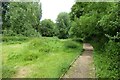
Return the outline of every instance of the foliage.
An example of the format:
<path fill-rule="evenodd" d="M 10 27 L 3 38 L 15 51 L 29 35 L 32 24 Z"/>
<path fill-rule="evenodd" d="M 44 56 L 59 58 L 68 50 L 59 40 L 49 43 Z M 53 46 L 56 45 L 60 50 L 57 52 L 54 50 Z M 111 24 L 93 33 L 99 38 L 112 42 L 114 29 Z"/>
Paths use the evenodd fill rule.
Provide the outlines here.
<path fill-rule="evenodd" d="M 75 2 L 77 3 L 73 5 L 71 9 L 70 16 L 71 20 L 74 20 L 76 17 L 79 18 L 83 15 L 85 14 L 87 3 L 88 5 L 87 1 L 86 3 L 79 2 Z"/>
<path fill-rule="evenodd" d="M 94 61 L 96 68 L 96 76 L 100 78 L 117 78 L 118 80 L 119 76 L 119 62 L 120 58 L 119 60 L 120 55 L 119 57 L 120 53 L 120 48 L 119 50 L 120 46 L 120 37 L 118 32 L 117 35 L 113 37 L 112 37 L 108 35 L 105 36 L 109 38 L 109 41 L 105 43 L 105 40 L 104 43 L 100 43 L 103 41 L 99 42 L 92 42 L 93 45 L 95 50 L 94 51 Z M 104 49 L 103 47 L 104 44 Z"/>
<path fill-rule="evenodd" d="M 9 2 L 11 3 L 7 4 L 7 10 L 5 14 L 5 17 L 3 17 L 3 33 L 4 35 L 8 35 L 12 36 L 17 35 L 32 36 L 37 36 L 39 35 L 36 29 L 37 29 L 38 24 L 39 26 L 39 21 L 41 17 L 41 11 L 40 7 L 41 8 L 39 4 L 38 3 L 34 3 L 30 2 L 29 3 L 17 2 L 18 3 L 14 2 Z"/>
<path fill-rule="evenodd" d="M 105 49 L 106 50 L 102 51 L 98 50 L 98 49 L 94 51 L 94 60 L 96 68 L 97 76 L 97 77 L 102 78 L 119 78 L 119 59 L 120 55 L 119 57 L 120 53 L 120 48 L 119 50 L 120 46 L 120 44 L 118 41 L 117 43 L 111 40 L 106 44 Z"/>
<path fill-rule="evenodd" d="M 5 17 L 6 14 L 8 10 L 8 7 L 7 7 L 9 3 L 10 2 L 2 2 L 1 5 L 2 3 L 1 7 L 2 7 L 1 11 L 2 9 L 2 21 L 5 22 L 6 22 Z M 5 25 L 5 23 L 2 24 Z M 4 28 L 4 27 L 3 26 L 3 28 Z"/>
<path fill-rule="evenodd" d="M 28 42 L 21 42 L 21 44 L 5 44 L 10 42 L 3 42 L 3 51 L 2 51 L 4 54 L 2 59 L 4 67 L 3 70 L 3 75 L 2 73 L 3 78 L 5 78 L 16 77 L 16 76 L 20 70 L 21 69 L 25 67 L 26 67 L 27 71 L 27 73 L 25 75 L 26 79 L 27 77 L 32 78 L 59 78 L 62 74 L 68 70 L 68 66 L 69 68 L 71 62 L 75 59 L 75 57 L 81 54 L 80 51 L 82 51 L 82 45 L 80 42 L 79 44 L 76 42 L 71 40 L 67 40 L 67 39 L 64 41 L 57 38 L 51 37 L 43 37 L 39 38 L 31 38 L 26 41 Z M 73 44 L 75 44 L 73 45 L 77 47 L 73 49 L 68 47 L 67 48 L 67 44 L 71 45 Z M 4 73 L 8 72 L 7 73 L 7 74 Z M 20 76 L 21 78 L 23 77 L 21 76 Z M 72 44 L 70 44 L 71 42 Z"/>
<path fill-rule="evenodd" d="M 42 20 L 40 24 L 39 32 L 40 32 L 42 36 L 50 37 L 54 36 L 55 32 L 55 25 L 53 21 L 49 19 L 44 19 L 46 20 Z"/>
<path fill-rule="evenodd" d="M 71 38 L 76 37 L 80 37 L 79 33 L 80 35 L 80 30 L 78 29 L 80 29 L 78 25 L 78 20 L 74 21 L 71 21 L 71 27 L 69 31 L 69 35 Z"/>
<path fill-rule="evenodd" d="M 120 54 L 120 49 L 119 51 L 120 45 L 120 23 L 119 25 L 120 19 L 119 15 L 120 7 L 120 3 L 108 2 L 101 2 L 97 3 L 93 2 L 89 3 L 90 2 L 84 3 L 80 2 L 77 2 L 72 6 L 71 10 L 72 8 L 70 15 L 72 21 L 73 19 L 73 22 L 70 30 L 69 33 L 72 37 L 76 37 L 84 39 L 85 42 L 92 42 L 93 45 L 95 50 L 94 53 L 94 59 L 96 67 L 97 73 L 97 77 L 102 78 L 119 78 L 119 69 L 118 64 L 119 66 L 119 60 L 118 58 Z"/>
<path fill-rule="evenodd" d="M 85 3 L 75 2 L 77 3 L 73 5 L 70 15 L 72 16 L 70 17 L 75 19 L 73 19 L 76 23 L 76 25 L 72 26 L 70 30 L 71 30 L 70 33 L 74 33 L 74 36 L 81 37 L 82 37 L 86 40 L 91 38 L 92 39 L 101 37 L 105 37 L 105 34 L 107 34 L 111 35 L 111 31 L 113 32 L 112 35 L 115 35 L 118 30 L 119 33 L 119 29 L 118 28 L 120 27 L 118 23 L 119 21 L 118 15 L 117 15 L 119 10 L 118 9 L 117 3 L 106 3 L 108 2 L 104 3 L 101 2 L 97 3 L 93 3 L 95 2 L 89 3 L 90 2 Z M 82 11 L 81 15 L 80 12 L 80 11 Z"/>
<path fill-rule="evenodd" d="M 120 18 L 118 14 L 119 8 L 117 4 L 114 6 L 113 7 L 113 11 L 111 11 L 111 13 L 103 16 L 99 22 L 99 24 L 102 28 L 105 34 L 107 34 L 113 36 L 117 34 L 117 32 L 120 32 L 120 28 L 119 30 L 120 26 L 120 23 L 119 25 L 120 19 Z M 108 12 L 110 12 L 109 10 Z"/>
<path fill-rule="evenodd" d="M 64 38 L 62 39 L 67 38 L 68 38 L 68 32 L 70 28 L 70 19 L 69 14 L 65 12 L 61 12 L 61 14 L 60 12 L 57 18 L 56 23 L 58 31 L 58 37 L 60 38 Z"/>
<path fill-rule="evenodd" d="M 79 47 L 79 43 L 78 46 L 75 42 L 71 42 L 69 39 L 65 44 L 66 49 L 67 48 L 74 49 Z"/>

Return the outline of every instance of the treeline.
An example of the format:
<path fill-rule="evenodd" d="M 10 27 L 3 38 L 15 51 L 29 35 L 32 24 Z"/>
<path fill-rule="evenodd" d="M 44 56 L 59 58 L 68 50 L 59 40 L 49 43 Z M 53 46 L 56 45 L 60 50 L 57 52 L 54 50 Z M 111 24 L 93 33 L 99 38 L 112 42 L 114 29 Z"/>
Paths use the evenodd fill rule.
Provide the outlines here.
<path fill-rule="evenodd" d="M 2 14 L 2 20 L 3 18 L 2 22 L 3 20 L 2 31 L 3 35 L 8 36 L 38 36 L 38 34 L 39 34 L 37 30 L 38 30 L 39 22 L 41 18 L 42 14 L 41 5 L 35 2 L 34 3 L 30 2 L 29 3 L 21 2 L 3 2 L 2 5 L 3 9 Z"/>
<path fill-rule="evenodd" d="M 69 36 L 68 37 L 68 32 L 70 28 L 70 19 L 69 14 L 65 12 L 61 12 L 58 16 L 57 20 L 56 18 L 56 23 L 55 23 L 51 20 L 50 19 L 46 19 L 41 21 L 42 13 L 41 4 L 40 4 L 36 2 L 30 2 L 26 3 L 22 2 L 3 2 L 2 5 L 3 10 L 2 13 L 3 24 L 2 27 L 2 34 L 5 36 L 24 36 L 29 37 L 33 36 L 31 37 L 42 36 L 51 37 L 56 36 L 60 38 L 68 38 Z"/>
<path fill-rule="evenodd" d="M 89 39 L 93 39 L 100 40 L 102 36 L 103 37 L 106 38 L 106 34 L 110 36 L 116 36 L 118 31 L 118 36 L 120 31 L 119 26 L 120 26 L 118 22 L 119 22 L 119 14 L 118 16 L 119 10 L 119 3 L 103 3 L 101 2 L 97 3 L 91 2 L 93 3 L 88 2 L 84 3 L 78 2 L 72 6 L 71 11 L 70 13 L 62 12 L 59 14 L 56 20 L 56 23 L 49 19 L 46 19 L 42 21 L 40 21 L 42 16 L 42 13 L 41 4 L 34 2 L 25 3 L 21 2 L 7 2 L 2 3 L 3 10 L 2 17 L 3 21 L 2 32 L 4 35 L 13 36 L 17 35 L 28 36 L 49 36 L 47 37 L 57 36 L 60 38 L 67 38 L 72 37 L 79 38 L 79 37 L 87 40 Z"/>

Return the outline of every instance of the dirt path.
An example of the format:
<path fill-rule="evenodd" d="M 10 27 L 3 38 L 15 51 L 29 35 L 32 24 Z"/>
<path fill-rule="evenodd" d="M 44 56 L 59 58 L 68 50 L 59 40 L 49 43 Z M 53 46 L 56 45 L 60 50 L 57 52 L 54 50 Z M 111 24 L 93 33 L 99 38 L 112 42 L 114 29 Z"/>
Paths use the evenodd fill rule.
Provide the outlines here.
<path fill-rule="evenodd" d="M 93 56 L 92 58 L 93 54 L 92 56 L 93 48 L 90 44 L 86 43 L 85 44 L 84 42 L 83 47 L 85 50 L 81 56 L 75 61 L 68 71 L 62 78 L 95 78 L 95 70 L 93 62 Z"/>
<path fill-rule="evenodd" d="M 22 67 L 18 69 L 18 72 L 11 78 L 25 78 L 30 72 L 31 71 L 29 66 L 24 66 L 26 67 Z"/>

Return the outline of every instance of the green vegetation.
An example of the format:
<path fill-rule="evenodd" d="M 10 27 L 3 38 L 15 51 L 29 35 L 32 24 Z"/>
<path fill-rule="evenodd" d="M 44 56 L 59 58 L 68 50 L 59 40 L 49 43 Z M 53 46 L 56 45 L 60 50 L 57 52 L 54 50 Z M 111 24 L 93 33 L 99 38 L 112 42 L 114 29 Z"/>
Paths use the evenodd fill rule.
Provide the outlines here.
<path fill-rule="evenodd" d="M 55 27 L 56 27 L 53 21 L 49 19 L 44 19 L 46 20 L 42 20 L 40 24 L 39 31 L 42 36 L 53 37 L 55 34 Z"/>
<path fill-rule="evenodd" d="M 70 21 L 71 23 L 70 19 L 69 14 L 65 12 L 63 12 L 59 13 L 59 14 L 56 21 L 57 29 L 58 33 L 57 31 L 58 35 L 58 39 L 59 38 L 65 39 L 69 37 L 69 36 L 68 32 L 71 26 L 71 25 Z"/>
<path fill-rule="evenodd" d="M 77 3 L 72 6 L 72 10 L 70 14 L 72 22 L 72 24 L 71 28 L 69 32 L 71 37 L 75 37 L 82 38 L 84 42 L 90 42 L 94 47 L 94 59 L 96 70 L 96 77 L 101 78 L 119 78 L 119 58 L 118 58 L 120 54 L 120 49 L 119 51 L 120 45 L 120 23 L 119 25 L 120 19 L 119 13 L 120 9 L 120 3 L 108 2 L 98 2 L 98 3 L 93 2 L 89 3 L 89 2 L 84 3 L 80 2 L 75 2 Z"/>
<path fill-rule="evenodd" d="M 70 64 L 75 58 L 76 57 L 81 54 L 82 48 L 82 44 L 75 41 L 70 40 L 72 39 L 61 40 L 56 38 L 51 38 L 44 37 L 40 38 L 30 38 L 25 42 L 21 42 L 21 44 L 17 43 L 13 44 L 14 43 L 4 42 L 3 45 L 3 77 L 15 77 L 20 75 L 19 73 L 23 74 L 23 73 L 19 71 L 23 68 L 25 68 L 27 70 L 27 74 L 26 72 L 25 77 L 38 78 L 58 78 L 69 68 Z"/>
<path fill-rule="evenodd" d="M 40 19 L 42 14 L 41 13 L 41 5 L 40 5 L 36 2 L 37 3 L 28 2 L 30 3 L 18 2 L 4 2 L 2 6 L 3 8 L 3 13 L 2 15 L 3 19 L 3 23 L 2 27 L 3 25 L 2 29 L 3 35 L 8 36 L 24 36 L 22 35 L 27 36 L 39 36 L 39 32 L 38 34 L 37 30 L 40 23 L 39 22 Z"/>
<path fill-rule="evenodd" d="M 119 78 L 119 73 L 120 69 L 118 65 L 119 65 L 120 45 L 120 2 L 77 2 L 72 6 L 71 11 L 70 13 L 62 12 L 58 15 L 55 24 L 52 20 L 48 19 L 47 19 L 40 21 L 42 14 L 41 5 L 36 2 L 25 3 L 21 2 L 15 3 L 17 2 L 3 2 L 2 5 L 3 12 L 2 13 L 2 19 L 3 23 L 2 27 L 3 43 L 3 77 L 13 77 L 17 76 L 18 73 L 18 76 L 22 68 L 28 71 L 28 73 L 25 72 L 25 77 L 44 77 L 49 78 L 47 77 L 53 78 L 53 77 L 57 78 L 68 69 L 69 65 L 74 59 L 74 58 L 80 54 L 79 52 L 82 50 L 82 46 L 80 42 L 89 42 L 93 45 L 94 49 L 94 59 L 96 70 L 96 77 L 101 78 Z M 47 37 L 52 37 L 50 38 L 45 38 Z"/>
<path fill-rule="evenodd" d="M 119 69 L 120 71 L 119 66 L 119 60 L 120 54 L 119 56 L 120 48 L 119 50 L 120 46 L 120 43 L 113 42 L 112 40 L 110 41 L 106 44 L 106 45 L 104 49 L 102 47 L 101 51 L 100 49 L 96 49 L 95 47 L 100 46 L 98 44 L 94 43 L 93 44 L 94 48 L 95 48 L 94 53 L 94 61 L 96 68 L 96 73 L 97 77 L 102 78 L 115 78 L 119 79 Z"/>

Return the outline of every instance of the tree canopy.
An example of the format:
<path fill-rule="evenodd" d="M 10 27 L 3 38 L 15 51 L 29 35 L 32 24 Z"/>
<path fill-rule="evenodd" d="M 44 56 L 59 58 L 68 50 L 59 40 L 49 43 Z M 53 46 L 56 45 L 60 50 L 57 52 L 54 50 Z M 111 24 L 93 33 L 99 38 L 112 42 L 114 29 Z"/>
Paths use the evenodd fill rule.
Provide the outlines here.
<path fill-rule="evenodd" d="M 118 22 L 119 22 L 118 13 L 119 9 L 118 11 L 118 3 L 108 3 L 110 2 L 106 3 L 108 2 L 105 3 L 101 2 L 97 3 L 93 2 L 92 3 L 86 2 L 88 3 L 75 2 L 77 3 L 73 5 L 72 10 L 70 14 L 71 15 L 71 19 L 75 21 L 76 25 L 74 28 L 74 25 L 71 30 L 71 31 L 75 31 L 74 30 L 76 27 L 77 29 L 75 32 L 75 33 L 77 32 L 78 34 L 76 35 L 77 37 L 79 33 L 79 36 L 81 35 L 81 37 L 85 38 L 90 37 L 88 38 L 92 37 L 99 36 L 97 37 L 104 36 L 106 35 L 104 34 L 108 34 L 112 36 L 116 35 L 116 32 L 120 32 L 119 30 L 120 26 Z M 70 32 L 73 33 L 74 33 L 74 32 Z M 76 19 L 77 18 L 79 19 Z"/>
<path fill-rule="evenodd" d="M 53 21 L 49 19 L 44 19 L 46 20 L 42 20 L 40 24 L 39 31 L 43 37 L 44 36 L 50 37 L 54 36 L 55 32 L 55 25 Z"/>
<path fill-rule="evenodd" d="M 60 12 L 56 20 L 56 23 L 58 31 L 58 37 L 61 38 L 68 38 L 68 32 L 70 28 L 70 21 L 71 23 L 70 19 L 69 14 L 65 12 L 61 12 L 61 14 Z"/>
<path fill-rule="evenodd" d="M 3 34 L 6 35 L 14 35 L 12 36 L 17 35 L 32 36 L 38 35 L 37 30 L 36 30 L 39 24 L 39 22 L 41 18 L 42 15 L 41 10 L 41 5 L 40 5 L 36 2 L 33 3 L 31 2 L 26 3 L 22 2 L 12 2 L 8 3 L 2 3 L 7 5 L 7 8 L 4 4 L 3 6 L 5 13 L 4 11 L 3 18 L 4 16 L 3 21 Z"/>

